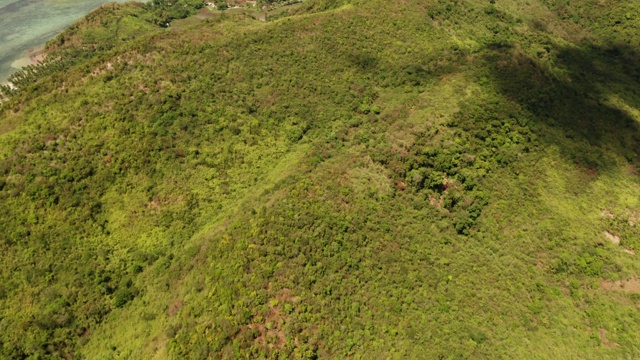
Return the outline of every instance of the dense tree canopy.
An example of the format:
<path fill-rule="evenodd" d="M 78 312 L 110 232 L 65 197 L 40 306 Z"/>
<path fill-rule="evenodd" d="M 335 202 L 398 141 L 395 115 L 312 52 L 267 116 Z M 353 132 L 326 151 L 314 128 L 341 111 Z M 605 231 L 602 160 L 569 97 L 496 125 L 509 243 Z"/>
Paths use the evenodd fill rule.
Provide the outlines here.
<path fill-rule="evenodd" d="M 267 21 L 257 21 L 250 13 L 206 10 L 199 2 L 182 0 L 104 5 L 49 42 L 46 62 L 13 75 L 14 89 L 3 87 L 0 114 L 0 357 L 97 359 L 316 358 L 522 358 L 630 359 L 640 357 L 640 174 L 640 36 L 640 4 L 636 1 L 409 0 L 404 2 L 311 0 L 291 8 L 282 7 Z"/>

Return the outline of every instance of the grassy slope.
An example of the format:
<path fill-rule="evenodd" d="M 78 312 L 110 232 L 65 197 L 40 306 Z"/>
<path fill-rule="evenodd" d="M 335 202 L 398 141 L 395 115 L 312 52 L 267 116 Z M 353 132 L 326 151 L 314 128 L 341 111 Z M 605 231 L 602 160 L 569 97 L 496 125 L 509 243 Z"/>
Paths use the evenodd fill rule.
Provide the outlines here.
<path fill-rule="evenodd" d="M 103 358 L 389 357 L 394 358 L 634 358 L 640 355 L 638 294 L 603 289 L 600 282 L 634 278 L 640 270 L 638 259 L 622 249 L 640 251 L 638 153 L 638 21 L 632 0 L 608 7 L 595 1 L 580 5 L 540 2 L 422 2 L 358 4 L 263 24 L 243 17 L 216 18 L 174 31 L 150 30 L 136 15 L 106 27 L 128 35 L 61 73 L 35 83 L 3 107 L 0 164 L 2 282 L 0 331 L 3 357 L 46 355 Z M 66 51 L 104 35 L 98 30 L 67 33 Z M 604 230 L 620 236 L 620 246 L 607 241 Z"/>

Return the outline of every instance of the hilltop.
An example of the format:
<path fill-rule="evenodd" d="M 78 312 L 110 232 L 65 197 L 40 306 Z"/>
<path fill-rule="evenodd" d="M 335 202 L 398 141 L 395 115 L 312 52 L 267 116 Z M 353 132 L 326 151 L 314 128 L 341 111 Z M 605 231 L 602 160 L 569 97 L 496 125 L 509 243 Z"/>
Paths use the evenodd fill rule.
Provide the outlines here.
<path fill-rule="evenodd" d="M 45 65 L 30 67 L 12 78 L 18 89 L 3 88 L 5 99 L 0 110 L 0 358 L 119 359 L 293 358 L 502 359 L 629 359 L 640 357 L 640 36 L 640 5 L 637 1 L 465 0 L 409 0 L 400 2 L 311 0 L 260 22 L 249 12 L 205 14 L 200 3 L 182 0 L 173 5 L 160 2 L 103 5 L 48 43 Z"/>

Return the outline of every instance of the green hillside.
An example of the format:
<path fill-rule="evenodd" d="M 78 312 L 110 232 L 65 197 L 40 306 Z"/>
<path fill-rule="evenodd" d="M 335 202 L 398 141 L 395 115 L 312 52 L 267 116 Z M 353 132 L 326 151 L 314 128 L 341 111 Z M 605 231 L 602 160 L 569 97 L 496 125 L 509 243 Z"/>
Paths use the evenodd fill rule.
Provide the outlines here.
<path fill-rule="evenodd" d="M 27 69 L 11 78 L 18 89 L 1 88 L 0 126 L 0 359 L 640 359 L 640 3 L 634 0 L 448 0 L 366 1 L 310 0 L 257 21 L 250 11 L 212 11 L 191 0 L 104 5 L 48 43 L 47 63 Z"/>

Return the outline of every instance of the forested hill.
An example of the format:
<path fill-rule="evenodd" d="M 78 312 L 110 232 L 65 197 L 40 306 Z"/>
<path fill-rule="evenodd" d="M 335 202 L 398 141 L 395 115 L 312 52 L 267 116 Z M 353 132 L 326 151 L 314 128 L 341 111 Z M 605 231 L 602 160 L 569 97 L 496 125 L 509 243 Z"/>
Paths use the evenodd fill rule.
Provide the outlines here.
<path fill-rule="evenodd" d="M 11 78 L 18 89 L 2 88 L 0 125 L 0 358 L 9 359 L 632 359 L 640 358 L 640 4 L 635 0 L 445 0 L 367 1 L 309 0 L 300 5 L 271 12 L 261 21 L 250 11 L 210 10 L 193 1 L 103 5 L 50 42 L 46 64 L 29 68 Z"/>

